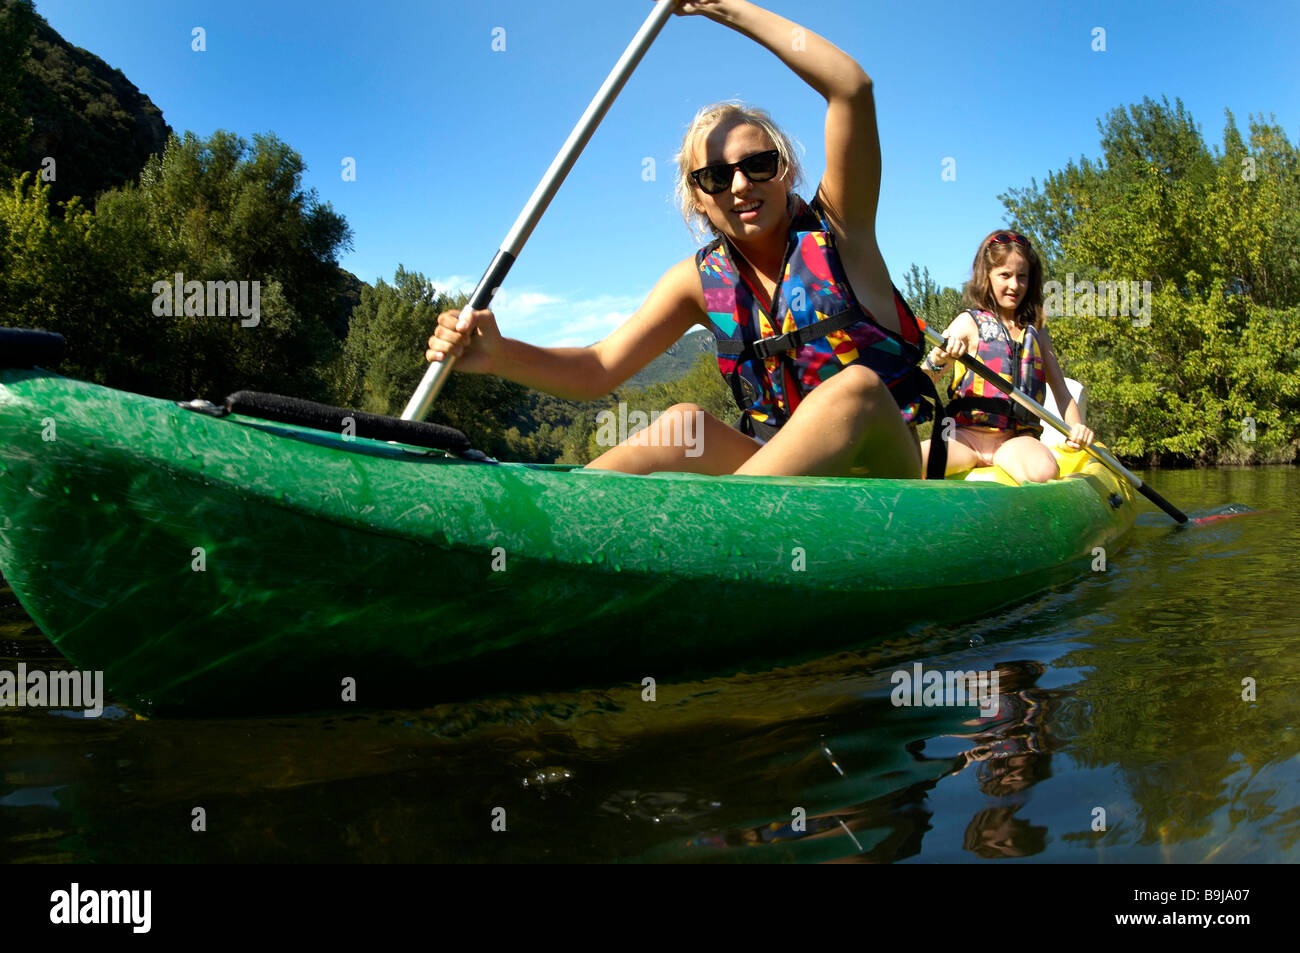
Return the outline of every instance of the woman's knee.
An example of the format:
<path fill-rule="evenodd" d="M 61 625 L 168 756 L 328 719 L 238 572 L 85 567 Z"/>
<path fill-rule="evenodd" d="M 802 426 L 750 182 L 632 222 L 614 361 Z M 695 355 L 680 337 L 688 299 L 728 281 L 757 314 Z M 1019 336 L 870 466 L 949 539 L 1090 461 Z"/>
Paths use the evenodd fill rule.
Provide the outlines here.
<path fill-rule="evenodd" d="M 850 365 L 819 385 L 805 398 L 805 402 L 826 409 L 832 407 L 838 410 L 850 407 L 868 415 L 878 413 L 885 409 L 896 412 L 896 405 L 887 387 L 877 373 L 863 365 Z"/>
<path fill-rule="evenodd" d="M 667 418 L 678 421 L 684 421 L 689 420 L 695 422 L 702 421 L 706 413 L 699 405 L 687 402 L 671 405 L 658 417 L 661 421 Z"/>
<path fill-rule="evenodd" d="M 662 415 L 677 414 L 691 414 L 704 412 L 700 406 L 696 404 L 688 402 L 683 402 L 671 406 L 664 411 Z"/>
<path fill-rule="evenodd" d="M 888 389 L 878 374 L 870 368 L 863 365 L 849 365 L 838 372 L 821 387 L 836 383 L 836 389 L 847 391 L 864 398 L 873 398 L 888 394 Z"/>
<path fill-rule="evenodd" d="M 678 403 L 661 412 L 650 425 L 627 439 L 629 444 L 688 448 L 694 448 L 702 437 L 706 424 L 707 413 L 698 405 L 693 403 Z"/>

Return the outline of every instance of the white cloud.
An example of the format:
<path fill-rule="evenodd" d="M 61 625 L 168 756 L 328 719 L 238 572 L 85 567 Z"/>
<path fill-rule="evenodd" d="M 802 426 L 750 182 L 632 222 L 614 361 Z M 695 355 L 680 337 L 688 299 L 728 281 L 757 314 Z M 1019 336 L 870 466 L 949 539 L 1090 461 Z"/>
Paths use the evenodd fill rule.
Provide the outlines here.
<path fill-rule="evenodd" d="M 446 277 L 432 277 L 428 279 L 437 292 L 452 296 L 462 293 L 467 294 L 472 292 L 478 280 L 470 276 L 454 274 Z"/>
<path fill-rule="evenodd" d="M 552 305 L 559 303 L 560 299 L 542 292 L 524 292 L 502 289 L 494 299 L 493 308 L 504 313 L 508 313 L 518 320 L 524 320 Z"/>
<path fill-rule="evenodd" d="M 503 334 L 540 346 L 586 346 L 603 338 L 633 314 L 643 301 L 645 296 L 605 295 L 570 300 L 544 291 L 533 289 L 503 288 L 498 292 L 491 305 Z M 452 295 L 472 292 L 477 281 L 465 275 L 450 275 L 431 278 L 431 282 L 438 291 Z"/>
<path fill-rule="evenodd" d="M 606 311 L 591 313 L 576 317 L 569 321 L 558 336 L 546 342 L 548 346 L 565 347 L 580 347 L 589 345 L 602 339 L 630 317 L 633 311 Z"/>
<path fill-rule="evenodd" d="M 632 315 L 644 300 L 644 295 L 603 295 L 590 298 L 569 299 L 540 291 L 503 289 L 494 302 L 493 309 L 503 334 L 540 346 L 586 346 L 602 339 Z"/>

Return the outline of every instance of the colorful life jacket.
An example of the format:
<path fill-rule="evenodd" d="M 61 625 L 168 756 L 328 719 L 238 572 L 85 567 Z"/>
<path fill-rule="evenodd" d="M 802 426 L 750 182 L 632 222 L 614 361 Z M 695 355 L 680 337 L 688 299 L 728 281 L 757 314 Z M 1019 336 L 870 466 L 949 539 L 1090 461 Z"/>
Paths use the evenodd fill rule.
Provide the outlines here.
<path fill-rule="evenodd" d="M 975 356 L 992 370 L 1039 403 L 1043 403 L 1046 393 L 1046 383 L 1040 342 L 1034 326 L 1025 327 L 1022 341 L 1015 342 L 999 318 L 988 312 L 971 309 L 967 312 L 975 320 L 979 334 L 979 346 Z M 955 376 L 949 390 L 948 411 L 958 427 L 983 427 L 1029 433 L 1036 436 L 1042 433 L 1042 425 L 1033 414 L 1013 402 L 995 387 L 967 369 L 963 375 Z"/>
<path fill-rule="evenodd" d="M 876 372 L 891 391 L 906 423 L 921 423 L 932 413 L 921 397 L 934 395 L 933 385 L 918 369 L 922 334 L 915 318 L 895 288 L 894 295 L 901 336 L 881 326 L 856 300 L 835 249 L 831 231 L 816 210 L 793 196 L 796 204 L 783 266 L 771 310 L 738 269 L 729 243 L 720 237 L 696 253 L 710 328 L 716 339 L 719 368 L 743 414 L 736 427 L 748 435 L 768 440 L 787 421 L 807 393 L 846 366 L 861 363 Z"/>

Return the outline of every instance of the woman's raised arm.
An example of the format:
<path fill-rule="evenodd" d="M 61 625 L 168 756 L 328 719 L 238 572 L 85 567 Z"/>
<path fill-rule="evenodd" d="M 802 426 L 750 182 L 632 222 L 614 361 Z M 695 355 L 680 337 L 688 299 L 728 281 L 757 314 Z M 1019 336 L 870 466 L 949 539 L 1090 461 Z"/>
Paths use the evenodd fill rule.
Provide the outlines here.
<path fill-rule="evenodd" d="M 871 236 L 874 245 L 874 230 L 881 175 L 881 157 L 872 84 L 867 74 L 851 56 L 820 36 L 791 21 L 743 0 L 684 0 L 678 4 L 681 12 L 703 15 L 740 33 L 763 45 L 828 102 L 825 124 L 826 169 L 817 194 L 838 235 Z"/>

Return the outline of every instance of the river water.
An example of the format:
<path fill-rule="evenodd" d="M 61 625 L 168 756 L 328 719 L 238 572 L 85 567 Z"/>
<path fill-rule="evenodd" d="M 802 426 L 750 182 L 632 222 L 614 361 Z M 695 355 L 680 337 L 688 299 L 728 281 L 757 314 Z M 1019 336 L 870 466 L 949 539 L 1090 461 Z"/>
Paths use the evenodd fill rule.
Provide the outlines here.
<path fill-rule="evenodd" d="M 660 684 L 651 703 L 638 685 L 569 694 L 502 698 L 412 711 L 362 711 L 350 716 L 207 720 L 140 717 L 111 701 L 100 720 L 53 709 L 0 708 L 0 862 L 369 861 L 983 862 L 1004 858 L 1079 863 L 1300 862 L 1300 608 L 1294 568 L 1300 555 L 1300 469 L 1268 468 L 1147 473 L 1161 493 L 1196 515 L 1236 501 L 1257 511 L 1180 530 L 1149 509 L 1100 570 L 963 626 L 904 633 L 886 643 L 792 667 L 686 684 Z M 998 672 L 996 701 L 986 708 L 892 704 L 895 683 L 919 661 L 924 670 Z M 0 669 L 65 666 L 5 588 L 0 588 Z"/>

